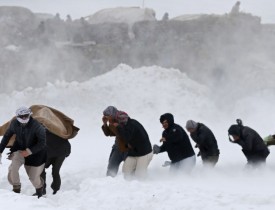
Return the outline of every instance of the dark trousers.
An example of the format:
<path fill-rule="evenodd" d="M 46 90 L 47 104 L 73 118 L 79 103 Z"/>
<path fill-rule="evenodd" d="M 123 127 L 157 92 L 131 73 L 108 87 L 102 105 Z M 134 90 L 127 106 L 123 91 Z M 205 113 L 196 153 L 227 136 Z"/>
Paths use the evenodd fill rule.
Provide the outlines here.
<path fill-rule="evenodd" d="M 108 167 L 107 166 L 107 171 L 106 175 L 109 176 L 115 177 L 117 175 L 120 163 L 125 160 L 127 156 L 127 152 L 121 152 L 118 147 L 119 146 L 113 145 L 109 158 Z"/>
<path fill-rule="evenodd" d="M 48 158 L 45 165 L 45 168 L 48 168 L 52 165 L 52 173 L 53 181 L 51 185 L 51 187 L 53 190 L 54 195 L 60 188 L 61 184 L 60 169 L 66 157 L 67 156 L 61 156 L 59 157 Z M 41 175 L 41 176 L 45 181 L 45 183 L 44 187 L 46 190 L 46 173 L 45 169 L 44 169 Z"/>
<path fill-rule="evenodd" d="M 203 165 L 208 166 L 214 167 L 218 161 L 219 159 L 219 155 L 213 156 L 206 156 L 202 155 L 201 157 L 202 159 Z"/>

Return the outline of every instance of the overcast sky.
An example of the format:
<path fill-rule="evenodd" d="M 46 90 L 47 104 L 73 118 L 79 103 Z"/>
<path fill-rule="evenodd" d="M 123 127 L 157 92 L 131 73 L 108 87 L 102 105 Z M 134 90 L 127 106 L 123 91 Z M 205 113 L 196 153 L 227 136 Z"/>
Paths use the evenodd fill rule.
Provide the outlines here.
<path fill-rule="evenodd" d="M 129 6 L 148 7 L 154 9 L 156 12 L 157 18 L 161 18 L 165 12 L 169 13 L 170 18 L 183 14 L 192 14 L 205 13 L 210 14 L 214 13 L 219 14 L 223 14 L 229 12 L 237 0 L 0 0 L 0 6 L 5 6 L 9 5 L 16 6 L 22 6 L 28 8 L 34 12 L 55 14 L 60 13 L 61 17 L 65 18 L 68 13 L 74 19 L 87 16 L 92 14 L 99 10 L 106 8 L 111 8 L 121 6 L 125 7 Z M 262 17 L 262 22 L 265 23 L 271 22 L 275 23 L 275 0 L 241 0 L 241 11 L 247 12 Z"/>

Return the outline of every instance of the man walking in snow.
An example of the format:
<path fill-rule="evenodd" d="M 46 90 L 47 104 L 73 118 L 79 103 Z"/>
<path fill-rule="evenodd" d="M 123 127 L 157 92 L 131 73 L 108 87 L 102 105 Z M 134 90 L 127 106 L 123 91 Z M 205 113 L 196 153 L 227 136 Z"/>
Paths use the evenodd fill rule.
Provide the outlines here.
<path fill-rule="evenodd" d="M 152 159 L 153 155 L 152 151 L 152 147 L 147 133 L 143 126 L 136 120 L 129 117 L 126 112 L 119 111 L 116 118 L 118 122 L 113 124 L 117 128 L 118 134 L 122 139 L 124 139 L 127 146 L 129 150 L 128 155 L 123 165 L 122 171 L 123 171 L 125 179 L 129 179 L 133 178 L 143 179 L 146 177 L 147 171 L 148 166 Z"/>
<path fill-rule="evenodd" d="M 268 156 L 270 152 L 269 151 L 266 145 L 263 140 L 257 132 L 249 127 L 245 126 L 242 125 L 242 121 L 238 119 L 237 124 L 231 125 L 228 131 L 229 137 L 230 142 L 239 144 L 242 148 L 242 151 L 247 159 L 248 166 L 249 165 L 256 166 L 260 165 L 265 164 L 267 156 Z"/>
<path fill-rule="evenodd" d="M 10 157 L 12 162 L 9 168 L 8 179 L 11 185 L 13 185 L 13 191 L 16 193 L 20 193 L 21 189 L 21 184 L 19 174 L 19 168 L 24 164 L 25 169 L 32 184 L 35 187 L 38 198 L 42 197 L 44 181 L 40 176 L 44 168 L 46 160 L 46 132 L 44 127 L 36 120 L 31 117 L 32 112 L 29 108 L 25 107 L 21 107 L 16 110 L 16 118 L 12 120 L 10 126 L 6 131 L 2 139 L 0 146 L 0 159 L 2 154 L 10 139 L 14 135 L 16 135 L 14 145 L 12 146 L 11 153 L 12 153 Z"/>
<path fill-rule="evenodd" d="M 181 171 L 187 173 L 188 173 L 192 170 L 196 163 L 195 154 L 191 144 L 188 136 L 184 130 L 180 125 L 174 123 L 174 118 L 172 114 L 168 113 L 161 115 L 160 121 L 163 126 L 164 130 L 162 134 L 161 142 L 164 143 L 160 146 L 156 145 L 153 146 L 153 153 L 156 154 L 166 151 L 171 161 L 170 170 L 172 172 L 177 172 Z"/>
<path fill-rule="evenodd" d="M 103 112 L 103 116 L 102 120 L 103 122 L 102 129 L 105 135 L 108 136 L 115 136 L 116 138 L 110 154 L 109 159 L 107 170 L 107 176 L 115 177 L 117 175 L 120 163 L 124 161 L 126 158 L 128 149 L 125 142 L 118 134 L 117 128 L 114 125 L 115 122 L 117 122 L 116 117 L 118 112 L 119 112 L 116 107 L 112 106 L 108 106 Z"/>
<path fill-rule="evenodd" d="M 208 127 L 201 123 L 193 121 L 194 120 L 188 120 L 186 124 L 186 128 L 190 134 L 191 138 L 193 139 L 196 144 L 195 148 L 196 147 L 200 149 L 198 156 L 201 156 L 202 161 L 204 165 L 214 167 L 218 161 L 219 157 L 219 153 L 220 153 L 218 148 L 217 141 L 213 133 Z"/>

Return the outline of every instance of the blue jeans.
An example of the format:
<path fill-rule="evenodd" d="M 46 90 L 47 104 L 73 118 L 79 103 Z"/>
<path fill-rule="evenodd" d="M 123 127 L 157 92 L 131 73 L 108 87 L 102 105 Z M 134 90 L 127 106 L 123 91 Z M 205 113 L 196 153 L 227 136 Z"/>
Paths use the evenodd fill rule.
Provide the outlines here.
<path fill-rule="evenodd" d="M 127 156 L 127 152 L 121 152 L 118 147 L 118 146 L 114 144 L 111 151 L 109 158 L 109 160 L 108 164 L 107 171 L 106 175 L 108 176 L 115 177 L 117 175 L 120 163 L 125 160 Z"/>

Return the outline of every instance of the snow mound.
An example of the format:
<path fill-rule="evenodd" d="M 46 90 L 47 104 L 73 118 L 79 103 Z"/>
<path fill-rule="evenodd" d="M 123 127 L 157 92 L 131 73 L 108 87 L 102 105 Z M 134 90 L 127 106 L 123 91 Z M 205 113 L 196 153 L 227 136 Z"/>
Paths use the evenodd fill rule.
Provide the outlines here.
<path fill-rule="evenodd" d="M 34 89 L 30 87 L 21 92 L 14 92 L 4 100 L 8 104 L 12 103 L 17 105 L 24 104 L 30 105 L 38 103 L 57 106 L 64 103 L 63 109 L 71 110 L 71 107 L 81 107 L 81 109 L 93 109 L 92 115 L 96 114 L 101 114 L 103 109 L 109 105 L 114 105 L 127 112 L 131 115 L 146 118 L 151 114 L 153 118 L 160 117 L 154 114 L 160 115 L 166 112 L 171 112 L 182 116 L 191 117 L 188 113 L 197 113 L 197 117 L 207 117 L 205 109 L 213 110 L 214 106 L 211 101 L 207 99 L 208 89 L 190 79 L 183 73 L 175 69 L 167 69 L 156 66 L 134 69 L 127 65 L 121 64 L 116 68 L 105 74 L 91 79 L 82 83 L 74 82 L 70 83 L 58 81 L 54 84 L 48 83 L 47 87 Z M 9 107 L 14 111 L 17 107 Z M 3 107 L 8 107 L 3 104 Z"/>
<path fill-rule="evenodd" d="M 136 22 L 141 21 L 156 21 L 155 12 L 153 9 L 146 8 L 132 7 L 116 7 L 118 8 L 113 8 L 105 9 L 101 10 L 90 16 L 86 17 L 86 19 L 89 23 L 94 24 L 104 23 L 108 22 L 115 23 L 126 23 L 130 25 L 131 25 Z"/>

